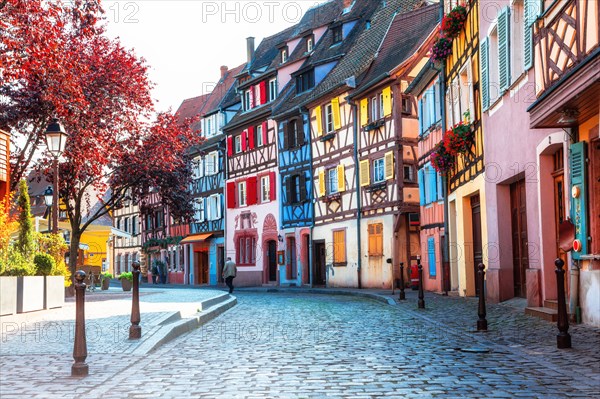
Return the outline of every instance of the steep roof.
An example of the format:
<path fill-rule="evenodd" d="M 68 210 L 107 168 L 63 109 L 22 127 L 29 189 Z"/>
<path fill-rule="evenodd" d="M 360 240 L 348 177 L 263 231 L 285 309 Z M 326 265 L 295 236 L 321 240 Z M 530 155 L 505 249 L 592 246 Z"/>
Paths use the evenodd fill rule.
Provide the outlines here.
<path fill-rule="evenodd" d="M 433 4 L 417 10 L 398 15 L 394 18 L 377 54 L 367 73 L 362 80 L 361 88 L 365 88 L 380 81 L 384 75 L 389 73 L 411 56 L 427 38 L 437 25 L 439 17 L 439 5 Z"/>
<path fill-rule="evenodd" d="M 225 73 L 225 76 L 221 78 L 210 94 L 210 95 L 202 109 L 202 113 L 203 115 L 212 113 L 218 111 L 221 103 L 228 94 L 231 89 L 234 85 L 236 80 L 236 76 L 242 71 L 246 64 L 245 63 L 240 65 L 233 69 L 229 70 Z"/>
<path fill-rule="evenodd" d="M 256 72 L 260 73 L 264 72 L 264 69 L 269 67 L 278 54 L 279 50 L 278 46 L 290 37 L 296 29 L 296 25 L 295 25 L 271 36 L 264 38 L 256 49 L 252 58 L 251 62 L 247 64 L 243 71 L 251 74 Z"/>
<path fill-rule="evenodd" d="M 185 119 L 194 117 L 203 114 L 204 107 L 208 100 L 211 93 L 203 94 L 203 95 L 187 99 L 185 99 L 179 107 L 176 113 L 179 123 L 182 123 Z M 195 130 L 200 131 L 201 129 L 199 122 L 197 122 L 191 127 Z"/>

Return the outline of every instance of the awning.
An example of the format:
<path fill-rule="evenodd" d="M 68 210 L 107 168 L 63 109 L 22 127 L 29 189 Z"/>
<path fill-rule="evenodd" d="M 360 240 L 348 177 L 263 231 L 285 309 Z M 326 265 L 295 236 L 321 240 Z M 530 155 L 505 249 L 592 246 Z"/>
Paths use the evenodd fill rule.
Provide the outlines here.
<path fill-rule="evenodd" d="M 200 234 L 190 235 L 185 238 L 179 242 L 180 245 L 185 244 L 201 242 L 203 242 L 214 234 L 210 233 L 206 233 L 204 234 Z"/>

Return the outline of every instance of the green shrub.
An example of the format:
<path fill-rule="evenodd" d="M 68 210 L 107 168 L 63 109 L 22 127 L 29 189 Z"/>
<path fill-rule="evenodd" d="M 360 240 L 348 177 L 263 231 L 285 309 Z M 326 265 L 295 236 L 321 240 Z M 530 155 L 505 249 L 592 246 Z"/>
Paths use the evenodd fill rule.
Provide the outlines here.
<path fill-rule="evenodd" d="M 34 258 L 34 263 L 36 270 L 36 275 L 48 276 L 52 274 L 52 272 L 56 265 L 54 258 L 51 255 L 43 253 L 37 253 Z"/>
<path fill-rule="evenodd" d="M 133 273 L 131 272 L 123 272 L 117 277 L 119 280 L 124 279 L 126 279 L 130 281 L 133 281 Z"/>
<path fill-rule="evenodd" d="M 17 250 L 14 246 L 10 246 L 8 253 L 8 263 L 4 265 L 4 269 L 2 274 L 8 276 L 30 276 L 35 274 L 35 270 L 31 262 L 28 261 L 22 253 Z"/>
<path fill-rule="evenodd" d="M 101 280 L 108 279 L 112 279 L 113 277 L 113 275 L 111 273 L 107 272 L 103 273 L 101 273 Z"/>

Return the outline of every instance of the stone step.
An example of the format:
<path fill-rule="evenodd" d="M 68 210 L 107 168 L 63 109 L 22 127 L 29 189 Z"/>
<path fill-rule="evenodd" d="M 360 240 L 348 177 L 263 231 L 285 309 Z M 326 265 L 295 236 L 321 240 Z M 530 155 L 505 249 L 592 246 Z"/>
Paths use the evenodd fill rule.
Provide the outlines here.
<path fill-rule="evenodd" d="M 556 310 L 558 310 L 558 300 L 544 300 L 544 307 Z"/>
<path fill-rule="evenodd" d="M 229 293 L 223 292 L 223 294 L 217 296 L 203 301 L 199 304 L 198 309 L 199 311 L 203 311 L 229 299 L 230 297 Z"/>
<path fill-rule="evenodd" d="M 552 322 L 556 322 L 558 318 L 558 312 L 557 310 L 545 307 L 525 307 L 525 314 L 540 318 L 547 321 Z"/>

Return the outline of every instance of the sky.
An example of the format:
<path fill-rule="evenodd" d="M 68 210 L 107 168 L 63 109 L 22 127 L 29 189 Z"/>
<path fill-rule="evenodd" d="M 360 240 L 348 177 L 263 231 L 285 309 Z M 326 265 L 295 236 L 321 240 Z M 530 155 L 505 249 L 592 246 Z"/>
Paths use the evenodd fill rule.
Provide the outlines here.
<path fill-rule="evenodd" d="M 152 93 L 155 100 L 157 111 L 176 110 L 184 99 L 208 93 L 220 78 L 220 66 L 225 65 L 231 69 L 246 62 L 246 37 L 254 36 L 256 47 L 264 37 L 272 35 L 298 22 L 306 10 L 324 1 L 320 0 L 270 1 L 233 0 L 219 1 L 191 0 L 104 0 L 102 4 L 106 13 L 107 34 L 112 37 L 119 37 L 126 48 L 134 49 L 137 56 L 145 58 L 150 66 L 149 77 L 156 85 Z"/>

